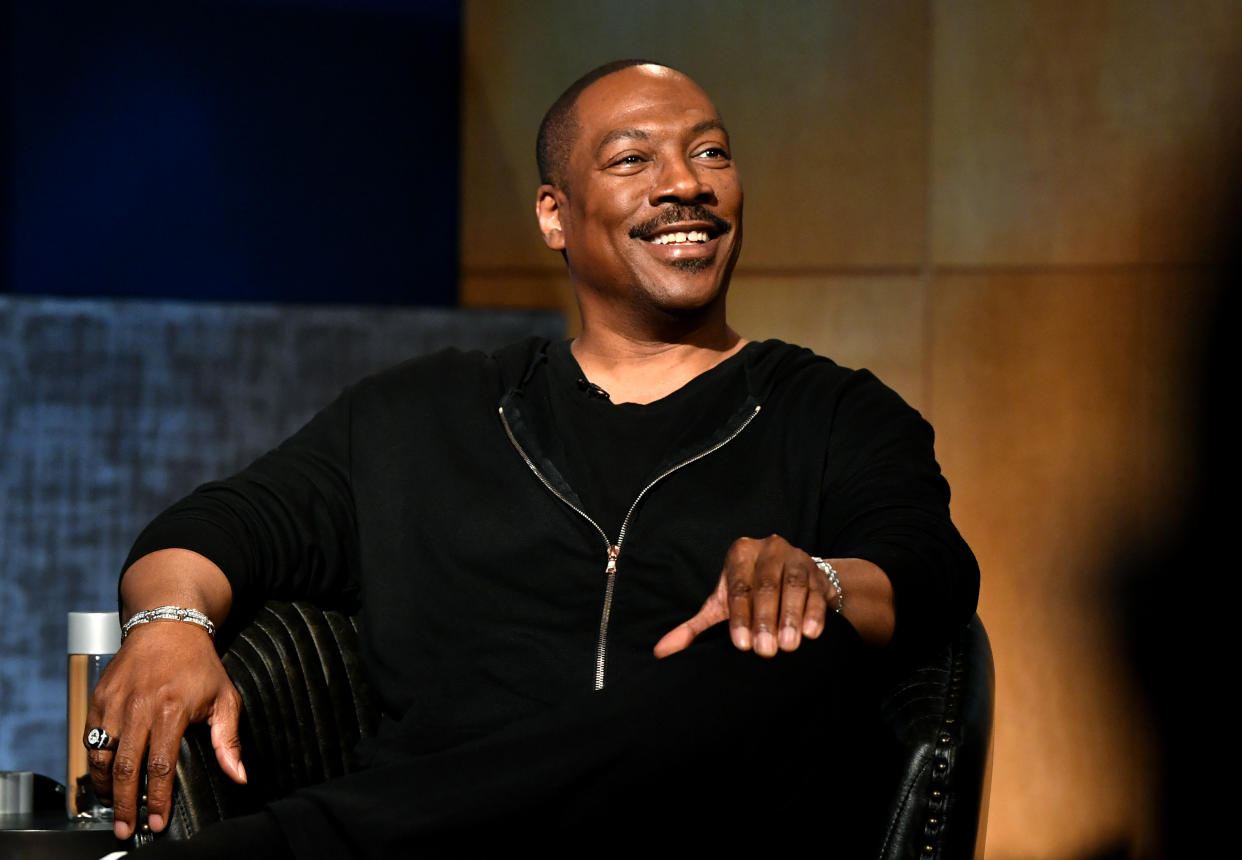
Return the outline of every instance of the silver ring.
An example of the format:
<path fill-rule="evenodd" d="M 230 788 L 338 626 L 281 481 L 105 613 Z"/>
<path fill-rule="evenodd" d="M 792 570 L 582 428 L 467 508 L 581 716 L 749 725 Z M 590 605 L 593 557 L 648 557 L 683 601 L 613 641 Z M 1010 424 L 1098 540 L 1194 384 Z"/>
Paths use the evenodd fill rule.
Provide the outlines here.
<path fill-rule="evenodd" d="M 114 749 L 117 743 L 117 739 L 112 736 L 102 727 L 93 727 L 89 731 L 84 745 L 89 749 L 103 751 Z"/>

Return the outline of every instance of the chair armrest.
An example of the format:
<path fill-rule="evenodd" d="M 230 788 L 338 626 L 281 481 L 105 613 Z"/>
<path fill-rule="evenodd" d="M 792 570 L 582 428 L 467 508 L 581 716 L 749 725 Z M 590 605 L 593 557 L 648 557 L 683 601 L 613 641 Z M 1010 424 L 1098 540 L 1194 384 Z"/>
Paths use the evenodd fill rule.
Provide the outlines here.
<path fill-rule="evenodd" d="M 898 777 L 888 816 L 880 860 L 974 857 L 983 840 L 977 839 L 986 821 L 987 780 L 991 746 L 995 677 L 990 642 L 977 615 L 951 643 L 919 665 L 907 666 L 882 703 L 882 718 L 900 745 L 904 772 Z"/>
<path fill-rule="evenodd" d="M 338 610 L 326 610 L 308 603 L 268 601 L 229 644 L 221 659 L 242 700 L 240 735 L 249 784 L 235 785 L 218 767 L 206 725 L 191 726 L 183 740 L 178 762 L 169 837 L 187 838 L 215 821 L 256 811 L 267 802 L 301 788 L 350 771 L 350 753 L 359 740 L 374 733 L 380 713 L 357 656 L 357 619 Z"/>

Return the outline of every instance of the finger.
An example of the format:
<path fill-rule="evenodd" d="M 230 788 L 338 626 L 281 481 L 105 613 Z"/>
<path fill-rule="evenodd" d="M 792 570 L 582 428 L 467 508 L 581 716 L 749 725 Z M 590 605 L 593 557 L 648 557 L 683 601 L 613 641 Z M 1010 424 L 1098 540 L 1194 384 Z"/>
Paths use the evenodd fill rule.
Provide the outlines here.
<path fill-rule="evenodd" d="M 128 838 L 136 828 L 139 788 L 143 756 L 147 746 L 149 722 L 140 704 L 132 704 L 125 725 L 121 730 L 120 742 L 112 762 L 114 832 L 117 838 L 123 840 Z"/>
<path fill-rule="evenodd" d="M 779 643 L 781 650 L 792 651 L 798 648 L 801 643 L 804 620 L 808 605 L 808 598 L 814 576 L 818 572 L 805 554 L 798 552 L 792 556 L 786 555 L 782 573 Z"/>
<path fill-rule="evenodd" d="M 822 585 L 818 587 L 812 586 L 807 597 L 802 626 L 802 633 L 805 638 L 816 639 L 824 631 L 828 606 L 827 587 L 827 577 L 816 577 L 812 575 L 812 582 L 822 578 Z"/>
<path fill-rule="evenodd" d="M 109 750 L 89 750 L 87 754 L 88 768 L 92 787 L 101 804 L 108 806 L 112 804 L 113 793 L 112 786 L 112 764 L 114 753 Z"/>
<path fill-rule="evenodd" d="M 87 710 L 86 727 L 82 732 L 82 746 L 87 746 L 86 758 L 87 772 L 91 777 L 91 786 L 100 804 L 112 805 L 112 749 L 92 749 L 88 747 L 87 738 L 93 726 L 111 726 L 115 723 L 104 723 L 102 714 L 103 708 L 93 706 Z"/>
<path fill-rule="evenodd" d="M 88 748 L 87 756 L 89 777 L 95 794 L 102 804 L 110 805 L 113 796 L 112 783 L 112 762 L 114 755 L 113 750 L 97 750 Z M 104 712 L 104 706 L 99 696 L 92 696 L 89 703 L 82 741 L 84 746 L 88 745 L 88 737 L 92 727 L 116 728 L 116 722 L 106 722 Z"/>
<path fill-rule="evenodd" d="M 656 644 L 653 650 L 655 656 L 661 659 L 686 649 L 697 636 L 697 632 L 689 622 L 684 622 L 664 635 Z"/>
<path fill-rule="evenodd" d="M 170 813 L 172 793 L 180 741 L 188 724 L 188 718 L 183 709 L 170 703 L 162 707 L 151 730 L 146 768 L 147 778 L 147 790 L 148 824 L 153 831 L 160 832 L 166 825 Z"/>
<path fill-rule="evenodd" d="M 704 603 L 696 615 L 666 633 L 656 644 L 654 651 L 656 658 L 663 658 L 687 648 L 701 632 L 729 618 L 722 595 L 723 595 L 723 577 L 716 591 Z"/>
<path fill-rule="evenodd" d="M 764 541 L 763 548 L 755 562 L 753 575 L 754 583 L 752 598 L 752 627 L 754 634 L 754 649 L 757 654 L 766 657 L 774 656 L 778 650 L 777 632 L 782 595 L 782 582 L 784 571 L 784 558 L 779 546 L 772 540 Z"/>
<path fill-rule="evenodd" d="M 244 785 L 247 781 L 247 775 L 241 759 L 241 745 L 239 731 L 239 722 L 241 706 L 240 697 L 231 685 L 226 693 L 219 698 L 208 721 L 211 728 L 211 742 L 221 768 L 237 783 Z"/>
<path fill-rule="evenodd" d="M 758 552 L 754 540 L 743 538 L 734 542 L 728 551 L 722 576 L 726 589 L 725 603 L 729 619 L 731 640 L 739 650 L 751 650 L 753 643 L 752 622 L 755 563 Z"/>

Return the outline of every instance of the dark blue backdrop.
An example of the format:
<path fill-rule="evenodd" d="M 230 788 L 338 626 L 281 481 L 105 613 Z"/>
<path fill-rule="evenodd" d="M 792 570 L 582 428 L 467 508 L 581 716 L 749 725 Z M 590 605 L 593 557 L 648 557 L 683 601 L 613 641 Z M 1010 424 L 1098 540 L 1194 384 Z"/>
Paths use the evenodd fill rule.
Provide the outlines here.
<path fill-rule="evenodd" d="M 0 290 L 28 294 L 445 305 L 456 303 L 460 15 L 457 0 L 286 0 L 191 2 L 187 0 L 18 0 L 10 4 L 6 93 L 5 271 Z"/>
<path fill-rule="evenodd" d="M 357 375 L 446 343 L 492 347 L 529 333 L 560 334 L 564 322 L 554 315 L 374 306 L 456 304 L 461 14 L 457 0 L 0 0 L 0 451 L 0 769 L 35 769 L 63 780 L 65 611 L 114 607 L 117 571 L 140 524 L 197 483 L 236 468 L 289 432 Z"/>

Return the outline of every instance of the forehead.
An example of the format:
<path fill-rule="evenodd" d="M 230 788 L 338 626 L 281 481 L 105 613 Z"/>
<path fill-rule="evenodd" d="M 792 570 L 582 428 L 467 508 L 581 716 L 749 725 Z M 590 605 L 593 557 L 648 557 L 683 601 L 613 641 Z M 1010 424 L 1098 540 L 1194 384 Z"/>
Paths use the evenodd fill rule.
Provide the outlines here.
<path fill-rule="evenodd" d="M 606 135 L 621 129 L 665 128 L 672 131 L 700 126 L 705 120 L 719 120 L 716 108 L 704 91 L 689 78 L 674 70 L 658 66 L 643 65 L 626 68 L 598 80 L 582 91 L 575 106 L 576 120 L 579 130 L 577 144 L 593 150 Z"/>

